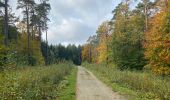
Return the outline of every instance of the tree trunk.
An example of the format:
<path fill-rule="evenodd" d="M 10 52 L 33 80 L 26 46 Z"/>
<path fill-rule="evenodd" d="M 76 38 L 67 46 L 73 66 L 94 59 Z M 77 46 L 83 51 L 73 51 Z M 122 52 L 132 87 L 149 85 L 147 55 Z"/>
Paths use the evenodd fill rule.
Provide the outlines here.
<path fill-rule="evenodd" d="M 147 32 L 148 28 L 148 4 L 147 0 L 144 0 L 144 7 L 145 19 L 145 32 Z"/>
<path fill-rule="evenodd" d="M 89 53 L 89 63 L 92 63 L 92 45 L 90 41 Z"/>
<path fill-rule="evenodd" d="M 5 26 L 4 30 L 5 34 L 5 42 L 4 40 L 6 47 L 8 44 L 8 35 L 9 37 L 8 30 L 8 0 L 5 0 Z"/>
<path fill-rule="evenodd" d="M 109 51 L 108 46 L 108 32 L 107 30 L 106 37 L 106 57 L 107 55 L 106 60 L 106 65 L 107 67 L 109 62 L 108 59 L 109 61 L 108 54 Z"/>
<path fill-rule="evenodd" d="M 39 33 L 39 40 L 41 43 L 41 28 L 40 23 L 38 27 Z"/>
<path fill-rule="evenodd" d="M 34 28 L 35 27 L 31 26 L 31 32 L 32 30 L 31 39 L 34 40 Z"/>
<path fill-rule="evenodd" d="M 29 25 L 29 11 L 28 13 L 29 9 L 27 5 L 26 10 L 26 14 L 27 20 L 26 18 L 27 22 L 27 28 L 28 40 L 28 62 L 30 65 L 30 38 Z"/>
<path fill-rule="evenodd" d="M 48 63 L 48 42 L 47 33 L 47 29 L 46 31 L 46 59 L 45 64 L 47 67 Z"/>

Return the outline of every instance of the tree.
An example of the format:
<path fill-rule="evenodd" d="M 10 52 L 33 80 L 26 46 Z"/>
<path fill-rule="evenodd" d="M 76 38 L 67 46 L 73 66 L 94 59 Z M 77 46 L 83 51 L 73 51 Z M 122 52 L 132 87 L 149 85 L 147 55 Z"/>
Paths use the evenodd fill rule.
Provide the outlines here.
<path fill-rule="evenodd" d="M 109 42 L 110 38 L 109 38 L 111 34 L 110 33 L 111 31 L 110 26 L 108 21 L 106 21 L 101 24 L 103 25 L 100 25 L 97 31 L 97 34 L 99 38 L 99 43 L 97 49 L 99 54 L 98 55 L 98 63 L 105 62 L 106 62 L 107 65 L 109 58 L 108 59 L 109 56 Z"/>
<path fill-rule="evenodd" d="M 85 44 L 82 49 L 82 59 L 83 61 L 87 61 L 87 62 L 91 63 L 91 57 L 89 51 L 90 53 L 90 44 Z"/>
<path fill-rule="evenodd" d="M 28 63 L 30 64 L 31 63 L 30 60 L 30 30 L 29 32 L 30 28 L 30 11 L 32 6 L 36 4 L 35 3 L 34 0 L 18 0 L 18 4 L 17 9 L 23 9 L 23 12 L 26 17 L 27 29 L 28 38 L 27 36 L 28 40 Z"/>
<path fill-rule="evenodd" d="M 7 47 L 8 43 L 8 0 L 5 0 L 4 9 L 5 7 L 5 26 L 4 30 L 6 31 L 4 31 L 5 35 L 5 44 Z"/>
<path fill-rule="evenodd" d="M 128 6 L 129 4 L 123 2 L 119 4 L 113 12 L 114 15 L 112 21 L 111 20 L 112 33 L 111 52 L 112 57 L 112 61 L 121 69 L 142 69 L 145 63 L 144 64 L 144 60 L 145 62 L 143 52 L 142 43 L 141 41 L 143 37 L 144 23 L 144 17 L 142 13 L 143 12 L 137 11 L 140 10 L 136 8 L 135 10 L 131 11 Z"/>
<path fill-rule="evenodd" d="M 159 12 L 154 16 L 150 19 L 150 27 L 145 35 L 146 40 L 145 45 L 144 45 L 146 49 L 145 53 L 145 57 L 149 60 L 149 63 L 147 64 L 151 69 L 154 73 L 162 75 L 170 75 L 170 41 L 170 12 L 169 14 L 170 8 L 170 1 L 166 0 L 157 2 L 159 4 L 157 4 L 160 8 Z"/>
<path fill-rule="evenodd" d="M 59 63 L 65 61 L 72 61 L 74 64 L 79 65 L 81 64 L 81 50 L 82 50 L 81 48 L 83 47 L 79 46 L 77 48 L 77 46 L 69 44 L 68 46 L 64 46 L 60 44 L 58 45 L 51 45 L 49 46 L 48 44 L 48 53 L 46 53 L 46 45 L 47 45 L 45 41 L 43 42 L 42 43 L 41 48 L 43 56 L 44 56 L 44 59 L 49 59 L 48 63 L 50 64 Z M 48 56 L 48 58 L 45 57 Z"/>
<path fill-rule="evenodd" d="M 46 2 L 49 0 L 44 0 L 42 3 L 38 4 L 36 8 L 35 8 L 37 16 L 37 20 L 39 29 L 39 37 L 41 42 L 41 30 L 44 31 L 45 30 L 46 31 L 48 29 L 47 24 L 48 20 L 49 22 L 48 15 L 51 8 L 49 3 Z"/>
<path fill-rule="evenodd" d="M 45 31 L 46 35 L 46 45 L 47 43 L 46 48 L 46 53 L 48 53 L 48 45 L 47 47 L 48 43 L 47 32 L 48 31 L 47 22 L 49 21 L 48 16 L 49 12 L 51 8 L 49 3 L 46 2 L 49 0 L 42 0 L 42 3 L 40 4 L 36 7 L 36 11 L 38 19 L 39 34 L 39 38 L 41 43 L 41 30 L 44 31 Z M 48 63 L 48 61 L 45 61 L 46 66 Z"/>
<path fill-rule="evenodd" d="M 0 9 L 1 7 L 4 8 L 4 13 L 5 11 L 4 18 L 4 35 L 5 33 L 4 43 L 7 47 L 8 43 L 8 37 L 9 35 L 8 30 L 9 32 L 8 25 L 8 0 L 4 0 L 4 4 L 1 0 L 0 3 Z M 2 14 L 2 11 L 0 11 L 0 14 Z"/>

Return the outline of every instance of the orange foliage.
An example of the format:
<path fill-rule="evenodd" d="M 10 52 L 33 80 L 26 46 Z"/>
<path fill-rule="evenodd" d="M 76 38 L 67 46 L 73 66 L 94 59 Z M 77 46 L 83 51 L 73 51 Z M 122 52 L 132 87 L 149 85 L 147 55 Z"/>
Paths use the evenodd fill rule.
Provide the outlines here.
<path fill-rule="evenodd" d="M 87 44 L 83 46 L 82 53 L 82 59 L 83 61 L 87 61 L 90 62 L 90 44 Z"/>
<path fill-rule="evenodd" d="M 148 64 L 151 68 L 154 73 L 164 75 L 170 75 L 170 15 L 167 11 L 167 8 L 164 12 L 164 10 L 162 10 L 153 17 L 150 21 L 150 27 L 148 31 L 145 36 L 146 36 L 146 42 L 144 46 L 145 46 L 146 50 L 145 55 L 148 60 L 149 60 L 149 64 Z"/>

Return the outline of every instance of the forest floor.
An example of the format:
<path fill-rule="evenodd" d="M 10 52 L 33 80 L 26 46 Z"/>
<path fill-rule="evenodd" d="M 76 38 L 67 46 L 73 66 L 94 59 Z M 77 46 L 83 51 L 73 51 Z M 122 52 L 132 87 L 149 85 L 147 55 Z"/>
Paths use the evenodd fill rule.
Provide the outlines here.
<path fill-rule="evenodd" d="M 94 76 L 91 72 L 86 69 L 82 67 L 78 67 L 77 80 L 77 100 L 125 100 L 125 98 L 117 93 L 118 92 L 114 92 L 108 87 Z"/>

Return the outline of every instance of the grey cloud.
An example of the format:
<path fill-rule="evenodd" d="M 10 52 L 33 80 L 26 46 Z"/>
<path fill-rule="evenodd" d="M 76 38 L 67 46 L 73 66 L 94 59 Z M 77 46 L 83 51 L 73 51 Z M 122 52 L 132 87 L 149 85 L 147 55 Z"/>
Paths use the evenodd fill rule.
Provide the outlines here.
<path fill-rule="evenodd" d="M 105 20 L 109 20 L 112 17 L 111 12 L 118 3 L 121 0 L 50 0 L 51 5 L 52 9 L 50 14 L 49 16 L 51 20 L 51 22 L 49 22 L 48 39 L 50 44 L 56 44 L 60 43 L 65 44 L 71 43 L 80 44 L 84 43 L 86 41 L 90 35 L 94 34 L 99 24 L 101 24 L 101 22 Z M 12 1 L 15 2 L 18 0 L 12 0 L 11 3 L 12 5 Z M 13 8 L 17 6 L 13 4 Z M 43 34 L 43 38 L 45 38 L 45 34 Z"/>
<path fill-rule="evenodd" d="M 92 29 L 93 31 L 93 28 L 89 27 L 87 26 L 89 25 L 84 24 L 83 21 L 82 21 L 78 19 L 74 19 L 70 18 L 71 19 L 63 19 L 61 24 L 57 25 L 53 24 L 55 25 L 50 25 L 50 28 L 52 29 L 49 30 L 48 39 L 50 43 L 55 43 L 53 44 L 61 43 L 65 43 L 65 42 L 69 43 L 73 43 L 76 42 L 74 43 L 80 42 L 80 44 L 84 42 L 87 39 L 91 32 Z"/>
<path fill-rule="evenodd" d="M 57 0 L 55 1 L 51 1 L 52 7 L 51 15 L 52 22 L 57 22 L 50 25 L 52 26 L 49 31 L 49 42 L 54 44 L 59 43 L 67 44 L 68 43 L 74 43 L 81 44 L 85 42 L 90 35 L 94 34 L 99 24 L 101 24 L 101 22 L 105 20 L 109 20 L 112 17 L 111 12 L 114 7 L 113 4 L 113 0 Z M 78 22 L 79 19 L 82 22 Z M 71 20 L 71 19 L 75 19 L 76 20 Z M 65 23 L 65 24 L 63 23 L 64 21 Z"/>

